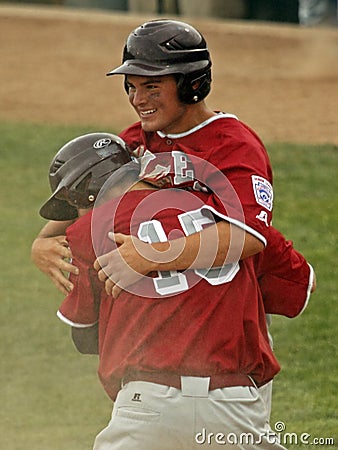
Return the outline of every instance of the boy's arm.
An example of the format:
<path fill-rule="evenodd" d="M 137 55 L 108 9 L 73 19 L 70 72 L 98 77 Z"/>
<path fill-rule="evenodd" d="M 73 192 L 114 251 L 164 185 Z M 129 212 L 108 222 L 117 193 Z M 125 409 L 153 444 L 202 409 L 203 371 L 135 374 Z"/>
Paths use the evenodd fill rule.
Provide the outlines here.
<path fill-rule="evenodd" d="M 72 250 L 74 262 L 79 269 L 79 274 L 76 276 L 70 273 L 70 279 L 74 287 L 72 291 L 64 299 L 57 312 L 57 316 L 66 324 L 71 326 L 72 332 L 72 338 L 76 348 L 79 352 L 87 354 L 98 354 L 98 328 L 100 300 L 104 285 L 98 280 L 96 271 L 92 268 L 95 257 L 90 235 L 91 216 L 87 215 L 67 229 L 67 240 Z"/>
<path fill-rule="evenodd" d="M 72 254 L 68 246 L 65 234 L 67 227 L 73 223 L 73 221 L 49 221 L 42 229 L 31 245 L 31 257 L 32 261 L 41 271 L 47 275 L 61 292 L 66 295 L 73 289 L 73 285 L 63 271 L 77 275 L 78 271 L 77 267 L 69 262 L 72 258 Z"/>
<path fill-rule="evenodd" d="M 258 238 L 238 227 L 223 220 L 191 235 L 169 241 L 151 244 L 142 241 L 133 236 L 116 233 L 108 234 L 119 246 L 119 248 L 97 258 L 94 265 L 100 280 L 104 282 L 107 294 L 117 298 L 121 291 L 138 280 L 144 275 L 157 270 L 162 271 L 179 270 L 214 267 L 240 260 L 253 255 L 261 251 L 265 245 Z"/>
<path fill-rule="evenodd" d="M 83 354 L 99 354 L 98 347 L 98 322 L 92 326 L 85 328 L 79 328 L 73 327 L 71 328 L 72 332 L 72 339 L 75 346 L 78 351 Z"/>

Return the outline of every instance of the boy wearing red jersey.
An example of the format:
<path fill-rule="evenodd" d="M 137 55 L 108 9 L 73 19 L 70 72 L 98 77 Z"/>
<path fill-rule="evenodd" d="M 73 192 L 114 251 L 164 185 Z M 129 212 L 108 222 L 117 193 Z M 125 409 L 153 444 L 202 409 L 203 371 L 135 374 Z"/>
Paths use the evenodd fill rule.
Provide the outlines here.
<path fill-rule="evenodd" d="M 80 274 L 73 279 L 75 287 L 62 304 L 58 316 L 73 327 L 74 339 L 80 351 L 88 351 L 88 337 L 98 324 L 99 375 L 105 389 L 115 403 L 113 419 L 109 427 L 98 436 L 95 447 L 100 449 L 111 444 L 129 449 L 133 441 L 139 442 L 135 448 L 159 448 L 155 437 L 170 432 L 161 448 L 191 448 L 199 442 L 201 430 L 207 427 L 210 433 L 245 433 L 264 443 L 263 448 L 281 448 L 276 442 L 272 443 L 267 439 L 266 406 L 257 387 L 266 385 L 280 369 L 270 348 L 265 323 L 265 312 L 283 314 L 291 317 L 299 313 L 307 302 L 311 271 L 306 262 L 279 233 L 271 228 L 269 242 L 274 242 L 267 260 L 255 257 L 206 271 L 196 270 L 154 274 L 139 281 L 128 291 L 123 291 L 115 300 L 105 292 L 104 285 L 99 282 L 92 266 L 96 256 L 111 250 L 114 245 L 107 235 L 110 230 L 134 235 L 147 242 L 165 241 L 173 230 L 188 234 L 196 233 L 199 226 L 210 227 L 219 218 L 224 218 L 225 211 L 219 202 L 209 198 L 211 194 L 169 189 L 159 191 L 138 180 L 139 169 L 125 165 L 112 176 L 101 195 L 106 203 L 85 214 L 94 203 L 98 190 L 111 172 L 128 160 L 127 156 L 119 157 L 116 149 L 111 150 L 112 136 L 96 134 L 78 138 L 62 148 L 52 164 L 51 177 L 55 184 L 53 195 L 40 210 L 43 216 L 54 219 L 72 217 L 76 205 L 82 216 L 67 231 L 67 238 Z M 242 295 L 244 289 L 253 292 L 252 285 L 265 276 L 276 277 L 268 283 L 272 293 L 264 306 L 261 295 Z M 285 302 L 280 302 L 278 285 L 288 277 L 293 284 L 296 277 L 297 289 L 293 288 Z M 126 426 L 123 418 L 132 406 L 134 418 L 150 419 L 161 416 L 158 423 L 140 427 L 138 419 Z M 180 423 L 187 416 L 196 415 L 196 419 L 187 430 L 180 429 Z M 283 258 L 279 263 L 272 264 L 274 247 Z M 221 401 L 226 402 L 221 414 L 214 407 Z M 165 386 L 171 386 L 170 395 L 162 393 Z M 106 192 L 114 196 L 130 191 L 108 201 Z M 198 403 L 192 408 L 191 398 Z M 253 280 L 246 286 L 247 277 Z"/>

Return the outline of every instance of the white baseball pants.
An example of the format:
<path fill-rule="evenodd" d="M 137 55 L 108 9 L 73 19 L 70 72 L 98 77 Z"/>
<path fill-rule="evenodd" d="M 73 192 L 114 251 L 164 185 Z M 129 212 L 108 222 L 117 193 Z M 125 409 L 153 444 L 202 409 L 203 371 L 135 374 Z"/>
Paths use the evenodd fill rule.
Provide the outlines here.
<path fill-rule="evenodd" d="M 111 420 L 106 428 L 97 435 L 93 450 L 171 450 L 212 449 L 228 448 L 246 450 L 281 450 L 285 448 L 279 444 L 268 423 L 268 417 L 267 406 L 259 390 L 254 387 L 229 387 L 208 391 L 208 378 L 190 377 L 181 377 L 182 390 L 158 384 L 140 381 L 132 381 L 123 386 L 117 397 L 114 407 Z"/>

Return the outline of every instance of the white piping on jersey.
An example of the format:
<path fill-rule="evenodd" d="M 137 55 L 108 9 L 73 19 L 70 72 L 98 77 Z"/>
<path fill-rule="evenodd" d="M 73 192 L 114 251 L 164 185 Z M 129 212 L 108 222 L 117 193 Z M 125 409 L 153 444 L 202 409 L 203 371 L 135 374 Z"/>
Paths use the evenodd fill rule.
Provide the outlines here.
<path fill-rule="evenodd" d="M 56 314 L 59 319 L 68 325 L 69 325 L 75 328 L 87 328 L 91 327 L 97 323 L 99 322 L 97 320 L 96 322 L 89 324 L 84 324 L 76 323 L 72 321 L 67 318 L 58 310 Z"/>
<path fill-rule="evenodd" d="M 267 241 L 265 237 L 254 229 L 239 220 L 231 218 L 231 217 L 224 215 L 215 209 L 211 206 L 207 205 L 203 205 L 202 207 L 197 210 L 201 210 L 206 209 L 208 210 L 222 219 L 230 223 L 231 223 L 240 228 L 259 239 L 264 245 L 265 246 L 267 245 Z"/>
<path fill-rule="evenodd" d="M 299 317 L 304 311 L 307 307 L 309 302 L 314 281 L 314 270 L 312 266 L 308 263 L 307 263 L 310 269 L 309 280 L 309 282 L 307 290 L 307 294 L 306 299 L 303 306 L 301 310 L 298 314 Z"/>
<path fill-rule="evenodd" d="M 227 113 L 218 113 L 217 115 L 213 116 L 210 118 L 191 129 L 185 132 L 174 134 L 165 134 L 161 131 L 157 131 L 157 134 L 162 138 L 178 139 L 189 135 L 197 131 L 216 120 L 224 118 L 230 118 L 234 119 L 239 120 L 238 117 L 233 114 Z"/>

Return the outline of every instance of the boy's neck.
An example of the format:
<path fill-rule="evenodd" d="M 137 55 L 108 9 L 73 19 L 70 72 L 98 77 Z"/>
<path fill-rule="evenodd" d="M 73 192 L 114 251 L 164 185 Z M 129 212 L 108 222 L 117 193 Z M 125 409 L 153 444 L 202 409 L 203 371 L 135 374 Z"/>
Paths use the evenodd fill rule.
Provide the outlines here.
<path fill-rule="evenodd" d="M 146 182 L 142 180 L 138 181 L 129 188 L 128 191 L 139 190 L 158 190 L 158 188 L 153 185 Z"/>

